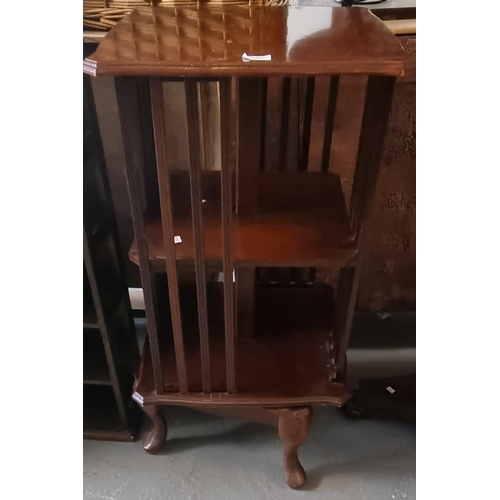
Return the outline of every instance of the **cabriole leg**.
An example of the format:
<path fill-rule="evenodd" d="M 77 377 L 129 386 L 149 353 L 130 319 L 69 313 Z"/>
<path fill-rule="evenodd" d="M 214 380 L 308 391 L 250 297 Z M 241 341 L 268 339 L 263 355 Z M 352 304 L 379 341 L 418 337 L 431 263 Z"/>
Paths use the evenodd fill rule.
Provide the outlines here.
<path fill-rule="evenodd" d="M 167 426 L 162 412 L 160 406 L 153 404 L 143 405 L 142 409 L 150 418 L 152 420 L 153 426 L 143 437 L 141 442 L 142 442 L 143 447 L 147 453 L 154 454 L 158 453 L 164 444 L 167 434 Z"/>

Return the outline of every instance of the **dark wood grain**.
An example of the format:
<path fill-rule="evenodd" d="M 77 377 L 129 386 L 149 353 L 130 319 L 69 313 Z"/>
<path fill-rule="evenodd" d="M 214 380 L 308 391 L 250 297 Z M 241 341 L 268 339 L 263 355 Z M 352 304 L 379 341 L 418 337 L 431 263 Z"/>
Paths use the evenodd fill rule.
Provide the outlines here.
<path fill-rule="evenodd" d="M 174 340 L 175 353 L 180 392 L 187 393 L 188 384 L 184 356 L 184 347 L 178 288 L 178 282 L 174 235 L 174 228 L 172 212 L 172 199 L 169 170 L 167 161 L 166 128 L 162 82 L 158 79 L 151 79 L 150 84 L 152 117 L 154 126 L 158 181 L 163 238 L 163 243 L 166 257 L 165 262 L 167 271 L 168 289 L 171 312 L 171 318 Z"/>
<path fill-rule="evenodd" d="M 280 170 L 285 170 L 287 163 L 287 154 L 289 149 L 288 144 L 289 134 L 290 112 L 291 102 L 290 104 L 291 94 L 291 87 L 292 83 L 290 77 L 286 77 L 282 79 L 281 100 L 281 106 L 280 129 L 279 151 L 278 164 Z"/>
<path fill-rule="evenodd" d="M 354 176 L 350 212 L 350 217 L 355 239 L 358 241 L 361 235 L 366 217 L 372 201 L 382 157 L 384 141 L 390 112 L 393 92 L 396 79 L 392 77 L 385 77 L 369 76 L 363 118 L 361 129 L 357 160 Z"/>
<path fill-rule="evenodd" d="M 261 170 L 268 171 L 283 170 L 279 164 L 280 143 L 281 133 L 281 126 L 282 104 L 283 104 L 282 95 L 283 78 L 273 76 L 266 79 L 265 96 L 266 100 L 265 119 L 265 134 L 262 146 L 264 147 L 263 160 L 261 166 Z"/>
<path fill-rule="evenodd" d="M 167 426 L 160 407 L 154 404 L 147 404 L 142 407 L 143 411 L 148 415 L 152 423 L 152 427 L 148 432 L 143 435 L 142 442 L 143 447 L 149 454 L 157 454 L 163 446 L 167 435 Z"/>
<path fill-rule="evenodd" d="M 199 321 L 199 332 L 201 351 L 201 360 L 203 376 L 203 391 L 207 394 L 211 392 L 210 372 L 209 333 L 208 328 L 206 294 L 205 250 L 203 228 L 202 196 L 200 174 L 200 162 L 201 156 L 199 152 L 200 137 L 199 132 L 199 120 L 196 81 L 186 79 L 186 104 L 188 119 L 189 145 L 190 169 L 190 190 L 192 221 L 192 229 L 197 292 L 197 306 Z"/>
<path fill-rule="evenodd" d="M 245 216 L 254 215 L 258 212 L 258 186 L 257 182 L 259 171 L 263 169 L 265 154 L 265 137 L 267 82 L 265 78 L 238 78 L 237 83 L 237 162 L 236 205 L 235 210 L 236 214 Z M 239 336 L 251 337 L 253 330 L 253 317 L 255 277 L 255 268 L 236 269 L 236 298 L 237 324 L 236 331 Z"/>
<path fill-rule="evenodd" d="M 236 266 L 330 266 L 351 260 L 357 252 L 350 239 L 350 231 L 347 213 L 338 177 L 332 174 L 321 174 L 273 172 L 261 174 L 259 181 L 259 215 L 244 217 L 234 216 L 232 229 L 233 239 L 233 259 Z M 220 192 L 216 189 L 221 177 L 216 172 L 203 176 L 208 201 L 203 204 L 204 215 L 204 228 L 205 258 L 211 262 L 222 261 L 220 205 Z M 191 261 L 194 256 L 193 238 L 191 234 L 191 219 L 179 204 L 178 216 L 174 218 L 175 234 L 182 236 L 182 243 L 176 246 L 176 257 L 180 263 Z M 155 270 L 163 270 L 165 255 L 163 247 L 161 221 L 157 219 L 146 220 L 146 235 L 150 252 L 149 257 Z M 181 198 L 182 175 L 175 180 L 177 193 Z M 132 246 L 130 253 L 131 260 L 137 262 L 137 246 Z"/>
<path fill-rule="evenodd" d="M 281 409 L 276 411 L 279 417 L 278 428 L 279 436 L 284 444 L 283 466 L 285 479 L 288 485 L 293 488 L 299 488 L 304 485 L 306 478 L 306 474 L 298 458 L 298 449 L 306 440 L 310 429 L 312 412 L 311 407 L 303 407 L 305 408 Z"/>
<path fill-rule="evenodd" d="M 329 172 L 329 167 L 331 146 L 334 129 L 334 120 L 336 108 L 339 82 L 339 77 L 331 77 L 330 82 L 330 86 L 328 96 L 328 102 L 326 112 L 324 131 L 324 136 L 322 152 L 321 167 L 321 172 Z"/>
<path fill-rule="evenodd" d="M 232 149 L 233 142 L 232 137 L 232 131 L 233 115 L 231 94 L 232 96 L 231 79 L 221 79 L 220 85 L 221 113 L 221 141 L 223 146 L 221 150 L 221 203 L 222 225 L 222 245 L 224 288 L 224 319 L 227 385 L 227 392 L 233 395 L 236 391 L 235 366 L 235 320 L 234 309 L 235 305 L 233 277 L 234 267 L 232 253 L 232 235 L 233 193 L 231 165 Z"/>
<path fill-rule="evenodd" d="M 143 152 L 143 145 L 141 141 L 142 134 L 140 126 L 140 114 L 138 104 L 136 82 L 125 78 L 117 78 L 115 82 L 117 99 L 120 113 L 120 123 L 124 139 L 125 161 L 127 171 L 129 195 L 131 206 L 132 216 L 138 252 L 141 257 L 140 262 L 140 268 L 144 297 L 153 364 L 155 368 L 155 387 L 159 394 L 163 393 L 163 388 L 159 350 L 155 304 L 152 285 L 152 278 L 150 266 L 148 259 L 148 245 L 145 233 L 143 214 L 146 204 L 142 198 L 141 187 L 141 168 L 145 168 Z"/>
<path fill-rule="evenodd" d="M 198 6 L 138 8 L 130 15 L 121 20 L 115 28 L 104 37 L 95 53 L 84 61 L 84 71 L 91 75 L 204 76 L 243 76 L 365 73 L 398 76 L 402 73 L 402 48 L 387 27 L 368 10 L 361 8 L 342 9 L 329 7 L 300 7 L 302 16 L 307 17 L 311 26 L 324 25 L 323 29 L 314 28 L 304 35 L 304 24 L 300 27 L 287 26 L 287 14 L 293 7 L 226 6 L 222 7 L 199 5 Z M 253 55 L 271 55 L 272 60 L 265 62 L 242 62 L 242 53 Z"/>
<path fill-rule="evenodd" d="M 307 77 L 305 81 L 304 91 L 303 106 L 301 125 L 301 141 L 300 148 L 299 171 L 306 171 L 308 165 L 311 134 L 311 126 L 314 97 L 315 83 L 316 79 L 313 77 Z"/>
<path fill-rule="evenodd" d="M 360 133 L 363 114 L 368 76 L 361 75 L 349 75 L 339 78 L 337 103 L 334 121 L 334 132 L 330 151 L 329 166 L 329 171 L 340 176 L 347 207 L 350 203 L 353 177 L 356 165 Z"/>
<path fill-rule="evenodd" d="M 259 78 L 238 78 L 237 83 L 237 114 L 245 119 L 237 120 L 237 179 L 236 202 L 236 213 L 242 215 L 251 215 L 257 213 L 258 194 L 256 181 L 260 168 L 260 164 L 263 146 L 261 139 L 262 133 L 263 97 L 263 90 L 266 80 Z"/>
<path fill-rule="evenodd" d="M 330 332 L 335 324 L 332 289 L 325 286 L 309 289 L 275 288 L 259 288 L 256 293 L 255 322 L 256 335 L 249 339 L 237 338 L 235 344 L 235 363 L 238 392 L 232 396 L 226 393 L 226 373 L 222 283 L 208 283 L 208 292 L 212 377 L 212 396 L 205 396 L 199 392 L 202 387 L 199 345 L 196 341 L 197 331 L 196 323 L 185 329 L 186 345 L 186 359 L 190 389 L 187 395 L 179 394 L 173 353 L 166 344 L 162 352 L 165 394 L 156 398 L 153 388 L 153 374 L 150 357 L 146 349 L 143 359 L 143 369 L 136 390 L 145 400 L 175 404 L 191 401 L 195 404 L 210 404 L 210 400 L 226 405 L 249 404 L 263 404 L 283 406 L 319 403 L 341 404 L 348 393 L 342 384 L 329 384 L 328 379 L 328 358 L 327 345 Z M 187 313 L 195 302 L 195 287 L 186 285 L 181 288 L 181 302 Z"/>

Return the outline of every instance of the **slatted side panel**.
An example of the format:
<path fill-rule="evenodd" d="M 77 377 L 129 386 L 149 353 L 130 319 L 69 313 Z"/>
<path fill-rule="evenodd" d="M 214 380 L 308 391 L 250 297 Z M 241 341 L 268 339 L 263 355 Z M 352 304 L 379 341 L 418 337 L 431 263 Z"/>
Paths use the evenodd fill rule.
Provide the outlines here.
<path fill-rule="evenodd" d="M 145 104 L 140 102 L 140 87 L 144 83 L 123 77 L 115 79 L 115 86 L 120 116 L 120 122 L 123 138 L 127 179 L 134 231 L 136 238 L 139 257 L 141 278 L 143 289 L 149 336 L 156 391 L 160 394 L 164 393 L 163 377 L 161 367 L 157 320 L 155 303 L 156 299 L 153 287 L 153 278 L 148 256 L 148 246 L 145 233 L 144 214 L 146 207 L 145 193 L 141 188 L 144 184 L 141 172 L 146 171 L 148 159 L 144 155 L 145 148 L 143 131 L 140 127 L 141 121 L 141 108 Z"/>
<path fill-rule="evenodd" d="M 188 384 L 181 316 L 178 279 L 175 252 L 175 244 L 173 240 L 174 231 L 170 179 L 167 157 L 167 146 L 166 141 L 167 135 L 162 83 L 160 79 L 150 79 L 150 85 L 151 105 L 156 153 L 158 182 L 163 235 L 166 259 L 166 265 L 170 306 L 174 343 L 177 371 L 180 393 L 188 393 Z"/>
<path fill-rule="evenodd" d="M 261 153 L 260 170 L 264 172 L 276 171 L 291 172 L 298 170 L 300 161 L 300 125 L 301 115 L 300 104 L 301 100 L 299 79 L 295 77 L 270 77 L 265 80 L 264 89 L 261 96 L 261 104 L 263 108 L 260 129 L 262 139 L 260 143 Z M 255 278 L 257 282 L 262 283 L 274 284 L 301 280 L 300 273 L 297 269 L 259 267 L 256 271 Z M 242 291 L 238 295 L 248 300 L 249 294 Z"/>
<path fill-rule="evenodd" d="M 341 174 L 338 170 L 343 161 L 337 162 L 335 153 L 343 143 L 335 139 L 338 131 L 337 114 L 341 84 L 339 77 L 321 76 L 301 78 L 268 78 L 267 93 L 264 97 L 266 108 L 264 125 L 260 128 L 264 130 L 264 157 L 262 163 L 262 170 L 267 171 L 278 170 L 282 171 L 333 172 Z M 316 270 L 309 268 L 260 268 L 257 272 L 257 281 L 261 283 L 300 285 L 309 285 L 315 280 Z M 358 147 L 354 144 L 354 153 Z M 351 132 L 352 126 L 346 128 Z"/>
<path fill-rule="evenodd" d="M 210 340 L 205 252 L 201 172 L 207 161 L 206 148 L 206 137 L 202 134 L 203 122 L 201 118 L 200 91 L 208 82 L 200 79 L 186 78 L 184 82 L 188 131 L 190 202 L 194 250 L 194 266 L 196 286 L 196 304 L 198 320 L 202 389 L 206 395 L 212 392 L 211 367 Z M 226 387 L 228 393 L 236 393 L 235 346 L 235 318 L 234 265 L 232 254 L 232 218 L 235 207 L 233 201 L 233 176 L 232 167 L 236 161 L 235 145 L 236 141 L 236 95 L 235 80 L 221 79 L 217 84 L 220 106 L 221 210 L 223 261 L 224 321 L 226 362 Z M 189 384 L 187 366 L 192 366 L 192 359 L 187 363 L 184 342 L 179 293 L 179 280 L 176 264 L 174 236 L 172 197 L 167 155 L 165 107 L 161 79 L 150 79 L 151 105 L 154 128 L 164 245 L 165 249 L 170 306 L 178 379 L 181 393 L 189 392 Z"/>

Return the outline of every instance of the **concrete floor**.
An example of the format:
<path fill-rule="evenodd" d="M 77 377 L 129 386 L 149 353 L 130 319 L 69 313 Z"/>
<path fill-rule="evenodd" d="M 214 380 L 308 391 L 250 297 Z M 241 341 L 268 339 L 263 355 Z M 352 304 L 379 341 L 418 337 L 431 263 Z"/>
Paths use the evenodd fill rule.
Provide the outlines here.
<path fill-rule="evenodd" d="M 312 428 L 307 442 L 300 449 L 300 459 L 309 476 L 305 486 L 301 491 L 290 490 L 284 481 L 281 468 L 282 446 L 274 429 L 265 426 L 212 416 L 185 408 L 167 407 L 165 413 L 169 427 L 168 436 L 163 450 L 156 456 L 147 455 L 139 444 L 84 441 L 84 499 L 127 500 L 185 499 L 200 500 L 319 499 L 399 499 L 410 500 L 415 498 L 415 427 L 398 422 L 370 421 L 349 421 L 339 409 L 324 407 L 315 408 Z"/>

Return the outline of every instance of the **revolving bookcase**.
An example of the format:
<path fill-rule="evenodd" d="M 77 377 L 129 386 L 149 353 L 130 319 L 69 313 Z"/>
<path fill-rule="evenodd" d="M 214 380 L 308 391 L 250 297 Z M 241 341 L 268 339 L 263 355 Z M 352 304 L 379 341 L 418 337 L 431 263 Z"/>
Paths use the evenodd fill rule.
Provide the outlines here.
<path fill-rule="evenodd" d="M 167 434 L 160 405 L 182 405 L 277 426 L 284 448 L 284 475 L 289 486 L 302 487 L 306 476 L 296 453 L 306 439 L 311 421 L 311 404 L 343 405 L 350 396 L 345 386 L 346 352 L 356 299 L 363 245 L 364 224 L 376 183 L 395 80 L 402 72 L 403 49 L 382 22 L 365 9 L 301 7 L 299 23 L 292 7 L 198 6 L 188 7 L 151 7 L 138 9 L 118 23 L 103 40 L 95 53 L 83 62 L 87 75 L 114 75 L 125 151 L 129 192 L 135 236 L 129 256 L 140 268 L 149 334 L 132 396 L 154 423 L 142 442 L 148 453 L 159 452 Z M 365 102 L 350 203 L 346 203 L 343 186 L 329 164 L 339 77 L 347 75 L 366 75 Z M 168 81 L 184 85 L 190 163 L 185 170 L 170 163 L 165 96 Z M 207 164 L 205 126 L 200 120 L 199 89 L 208 82 L 217 86 L 221 168 Z M 283 100 L 276 168 L 265 168 L 267 97 L 274 81 L 282 82 Z M 311 170 L 308 160 L 313 102 L 320 86 L 315 82 L 327 79 L 323 152 L 320 168 Z M 304 92 L 299 137 L 289 134 L 288 122 L 292 106 L 287 89 L 296 78 Z M 314 275 L 320 269 L 336 269 L 338 285 L 317 282 Z M 267 272 L 281 269 L 296 277 L 287 281 L 258 279 Z M 297 170 L 287 164 L 287 151 L 298 142 L 301 151 Z"/>

